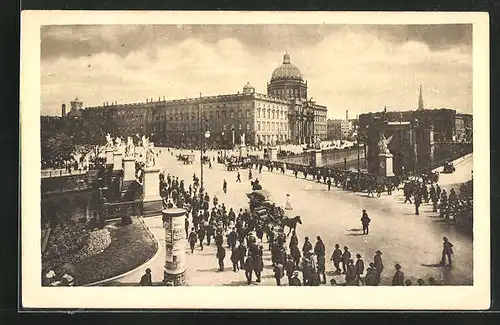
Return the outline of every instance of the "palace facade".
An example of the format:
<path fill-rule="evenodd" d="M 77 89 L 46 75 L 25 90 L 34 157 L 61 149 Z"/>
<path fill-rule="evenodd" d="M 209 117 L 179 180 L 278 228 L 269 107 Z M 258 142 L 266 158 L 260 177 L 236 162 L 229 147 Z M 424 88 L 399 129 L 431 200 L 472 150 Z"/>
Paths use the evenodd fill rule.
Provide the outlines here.
<path fill-rule="evenodd" d="M 247 83 L 240 92 L 233 94 L 210 96 L 202 96 L 195 98 L 168 100 L 158 98 L 157 102 L 151 98 L 142 103 L 122 104 L 105 102 L 102 106 L 90 107 L 79 109 L 82 117 L 94 120 L 103 127 L 104 132 L 123 137 L 146 134 L 157 144 L 198 144 L 200 137 L 207 129 L 211 132 L 208 142 L 231 145 L 238 144 L 243 133 L 248 145 L 264 145 L 284 143 L 305 144 L 313 144 L 316 137 L 325 140 L 327 136 L 327 107 L 316 103 L 307 97 L 308 85 L 298 68 L 291 63 L 289 53 L 283 56 L 283 63 L 274 70 L 267 85 L 267 94 L 257 93 L 251 84 Z M 61 114 L 71 116 L 71 111 L 67 113 L 64 105 Z"/>

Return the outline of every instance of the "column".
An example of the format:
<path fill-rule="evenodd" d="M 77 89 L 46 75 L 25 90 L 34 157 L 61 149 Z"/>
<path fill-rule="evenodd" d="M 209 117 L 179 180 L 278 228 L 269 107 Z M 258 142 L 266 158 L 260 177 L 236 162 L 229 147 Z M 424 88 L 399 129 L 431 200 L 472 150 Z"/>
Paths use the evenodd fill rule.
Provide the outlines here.
<path fill-rule="evenodd" d="M 168 286 L 183 286 L 187 285 L 187 274 L 185 266 L 185 255 L 186 243 L 184 226 L 186 210 L 181 208 L 172 208 L 162 210 L 163 224 L 165 231 L 165 249 L 164 284 Z"/>

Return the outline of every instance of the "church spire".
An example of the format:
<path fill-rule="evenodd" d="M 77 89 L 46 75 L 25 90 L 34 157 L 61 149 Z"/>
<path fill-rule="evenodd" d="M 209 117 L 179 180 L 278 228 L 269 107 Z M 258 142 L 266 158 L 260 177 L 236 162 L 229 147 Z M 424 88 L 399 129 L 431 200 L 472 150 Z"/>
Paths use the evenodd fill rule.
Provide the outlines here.
<path fill-rule="evenodd" d="M 424 110 L 424 104 L 422 90 L 422 85 L 420 85 L 419 92 L 418 109 L 419 110 Z"/>

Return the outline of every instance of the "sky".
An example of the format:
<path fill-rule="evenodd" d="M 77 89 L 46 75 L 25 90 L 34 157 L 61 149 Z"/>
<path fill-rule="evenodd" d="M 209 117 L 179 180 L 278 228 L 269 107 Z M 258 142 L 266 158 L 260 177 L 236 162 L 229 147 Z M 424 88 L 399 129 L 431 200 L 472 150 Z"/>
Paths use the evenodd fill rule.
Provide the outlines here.
<path fill-rule="evenodd" d="M 176 99 L 199 96 L 237 93 L 249 81 L 259 93 L 266 93 L 266 86 L 274 69 L 282 63 L 285 50 L 290 55 L 292 64 L 297 65 L 308 84 L 308 95 L 319 104 L 328 106 L 328 118 L 343 118 L 347 109 L 351 118 L 358 114 L 381 110 L 386 106 L 388 111 L 417 109 L 419 85 L 422 85 L 425 108 L 451 108 L 463 113 L 472 113 L 472 25 L 321 25 L 86 25 L 42 26 L 41 34 L 41 115 L 59 115 L 61 104 L 68 103 L 77 96 L 87 106 L 97 106 L 106 101 L 122 103 L 143 102 L 148 98 Z"/>

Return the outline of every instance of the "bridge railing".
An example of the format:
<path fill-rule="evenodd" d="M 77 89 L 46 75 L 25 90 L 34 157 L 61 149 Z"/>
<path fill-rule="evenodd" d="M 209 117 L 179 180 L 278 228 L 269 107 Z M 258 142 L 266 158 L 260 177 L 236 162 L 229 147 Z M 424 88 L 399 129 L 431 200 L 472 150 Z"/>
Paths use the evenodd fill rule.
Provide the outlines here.
<path fill-rule="evenodd" d="M 117 202 L 103 203 L 101 206 L 101 217 L 105 220 L 116 219 L 124 217 L 129 217 L 142 215 L 143 207 L 143 200 L 133 200 L 135 201 Z"/>

